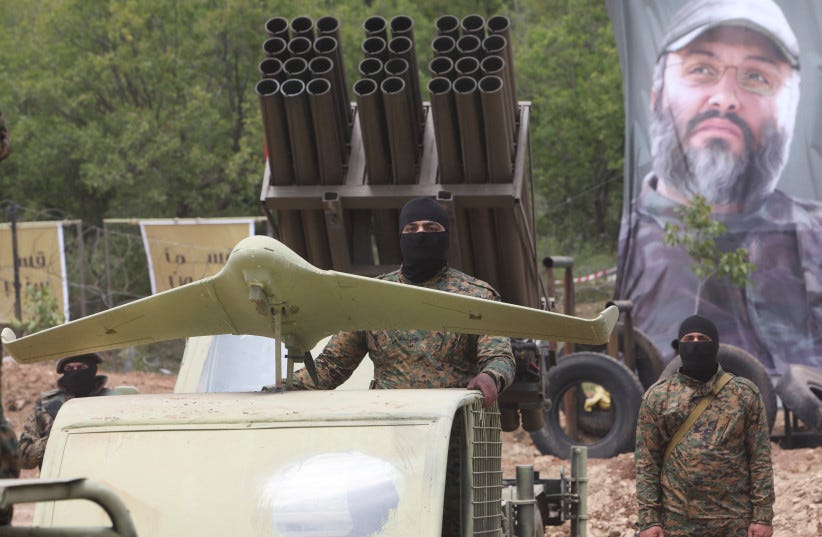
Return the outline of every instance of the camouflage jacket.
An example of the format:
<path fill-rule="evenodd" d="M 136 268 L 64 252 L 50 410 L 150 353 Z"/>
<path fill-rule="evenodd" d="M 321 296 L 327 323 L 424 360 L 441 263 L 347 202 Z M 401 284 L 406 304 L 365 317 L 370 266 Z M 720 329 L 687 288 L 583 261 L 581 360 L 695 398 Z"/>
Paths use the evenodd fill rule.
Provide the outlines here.
<path fill-rule="evenodd" d="M 2 112 L 0 112 L 0 162 L 8 156 L 10 149 L 10 137 L 9 132 L 5 124 Z"/>
<path fill-rule="evenodd" d="M 55 389 L 43 393 L 35 403 L 31 413 L 25 421 L 20 437 L 19 447 L 20 461 L 23 468 L 39 468 L 42 464 L 47 441 L 55 418 L 59 410 L 65 402 L 74 397 L 62 389 Z M 97 387 L 89 396 L 107 395 L 111 393 L 105 386 L 106 376 L 97 375 Z"/>
<path fill-rule="evenodd" d="M 771 525 L 773 517 L 773 504 L 775 500 L 768 425 L 763 402 L 756 386 L 745 378 L 735 377 L 724 387 L 673 450 L 667 460 L 662 460 L 669 441 L 702 397 L 708 395 L 723 372 L 721 366 L 718 372 L 705 383 L 679 373 L 658 382 L 649 388 L 643 399 L 638 418 L 636 448 L 637 498 L 639 510 L 639 526 L 642 531 L 654 525 L 661 525 L 663 510 L 704 522 L 740 519 Z"/>
<path fill-rule="evenodd" d="M 295 372 L 295 388 L 300 389 L 333 389 L 347 380 L 367 353 L 374 364 L 374 387 L 379 389 L 392 388 L 442 388 L 465 387 L 471 378 L 482 372 L 489 373 L 494 379 L 500 392 L 512 383 L 516 371 L 509 338 L 442 332 L 388 330 L 374 331 L 343 332 L 333 336 L 315 362 L 320 383 L 315 387 L 305 369 Z M 487 299 L 499 300 L 499 296 L 489 284 L 451 268 L 447 268 L 422 285 L 429 288 Z M 380 276 L 384 280 L 409 284 L 399 270 Z"/>
<path fill-rule="evenodd" d="M 769 195 L 759 207 L 746 213 L 712 214 L 712 218 L 726 226 L 727 233 L 715 241 L 724 252 L 746 247 L 756 268 L 747 284 L 741 289 L 724 278 L 711 278 L 705 284 L 698 299 L 699 310 L 695 312 L 697 279 L 692 270 L 693 261 L 684 248 L 668 246 L 664 241 L 666 224 L 682 224 L 677 212 L 682 206 L 656 191 L 656 177 L 650 176 L 645 179 L 642 190 L 622 224 L 619 245 L 617 297 L 632 300 L 635 323 L 668 359 L 674 355 L 670 345 L 672 326 L 677 326 L 683 318 L 695 313 L 708 317 L 715 323 L 724 343 L 736 345 L 755 355 L 772 374 L 782 374 L 790 363 L 822 368 L 822 260 L 822 204 L 790 197 L 778 190 Z"/>

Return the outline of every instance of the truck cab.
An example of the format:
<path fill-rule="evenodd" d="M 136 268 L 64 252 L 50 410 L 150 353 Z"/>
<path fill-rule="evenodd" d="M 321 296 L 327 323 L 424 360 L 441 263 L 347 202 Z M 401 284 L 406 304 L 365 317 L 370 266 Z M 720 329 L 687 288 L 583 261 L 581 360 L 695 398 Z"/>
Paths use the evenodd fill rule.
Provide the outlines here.
<path fill-rule="evenodd" d="M 57 481 L 85 476 L 111 488 L 127 504 L 138 535 L 162 536 L 203 535 L 351 536 L 356 535 L 441 536 L 443 518 L 459 521 L 459 535 L 498 535 L 503 526 L 501 455 L 499 411 L 483 408 L 478 393 L 459 389 L 435 390 L 345 390 L 326 392 L 176 394 L 76 399 L 65 405 L 54 423 L 40 478 Z M 37 504 L 35 526 L 105 526 L 107 514 L 90 502 L 72 501 Z M 457 473 L 447 472 L 450 441 L 459 444 Z M 444 502 L 446 490 L 460 490 L 459 503 Z M 448 505 L 457 505 L 459 512 L 446 510 Z"/>

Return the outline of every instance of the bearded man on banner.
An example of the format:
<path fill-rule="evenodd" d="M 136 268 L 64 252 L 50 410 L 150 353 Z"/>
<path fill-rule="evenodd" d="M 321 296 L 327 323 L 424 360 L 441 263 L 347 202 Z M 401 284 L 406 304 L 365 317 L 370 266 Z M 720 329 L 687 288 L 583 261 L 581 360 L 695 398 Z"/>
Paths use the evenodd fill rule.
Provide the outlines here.
<path fill-rule="evenodd" d="M 660 350 L 669 352 L 668 329 L 680 319 L 695 312 L 714 320 L 725 342 L 744 348 L 757 357 L 773 375 L 782 373 L 788 363 L 822 366 L 822 204 L 795 199 L 775 188 L 786 161 L 795 121 L 800 88 L 800 53 L 797 39 L 780 8 L 771 0 L 688 0 L 672 18 L 659 49 L 651 93 L 651 134 L 653 167 L 631 209 L 631 224 L 620 239 L 620 260 L 624 266 L 616 295 L 634 301 L 634 317 Z M 715 241 L 723 252 L 745 247 L 756 269 L 743 289 L 722 278 L 709 279 L 697 297 L 697 278 L 691 270 L 692 261 L 683 248 L 665 244 L 665 224 L 681 224 L 682 209 L 698 194 L 712 206 L 712 218 L 726 225 L 727 233 Z"/>

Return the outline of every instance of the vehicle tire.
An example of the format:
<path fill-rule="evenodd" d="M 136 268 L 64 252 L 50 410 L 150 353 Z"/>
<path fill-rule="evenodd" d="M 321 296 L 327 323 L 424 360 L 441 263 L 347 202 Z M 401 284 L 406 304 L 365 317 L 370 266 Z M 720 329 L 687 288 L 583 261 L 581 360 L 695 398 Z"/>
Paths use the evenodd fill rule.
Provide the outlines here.
<path fill-rule="evenodd" d="M 764 404 L 768 421 L 769 431 L 773 430 L 777 409 L 776 392 L 767 371 L 760 361 L 750 353 L 739 347 L 733 345 L 720 343 L 717 360 L 724 370 L 738 376 L 743 377 L 753 382 L 758 388 Z M 681 366 L 681 358 L 677 355 L 667 364 L 660 377 L 665 378 L 672 376 Z"/>
<path fill-rule="evenodd" d="M 659 379 L 664 367 L 664 363 L 660 352 L 646 334 L 634 326 L 634 348 L 636 364 L 636 374 L 645 390 Z M 620 359 L 624 364 L 624 325 L 621 320 L 615 327 L 618 337 Z M 594 346 L 590 345 L 577 345 L 576 350 L 581 351 L 591 351 L 601 353 L 607 353 L 607 346 L 603 345 Z"/>
<path fill-rule="evenodd" d="M 636 376 L 624 365 L 607 355 L 593 352 L 579 352 L 561 358 L 556 366 L 549 370 L 546 396 L 553 402 L 545 414 L 545 424 L 540 430 L 531 432 L 532 441 L 542 453 L 568 459 L 573 445 L 587 445 L 589 458 L 608 458 L 633 449 L 635 444 L 635 433 L 637 418 L 643 392 L 642 386 Z M 582 383 L 599 384 L 611 395 L 610 425 L 606 434 L 575 441 L 567 435 L 563 427 L 565 418 L 563 397 L 571 390 L 583 391 Z"/>
<path fill-rule="evenodd" d="M 776 390 L 787 408 L 791 410 L 805 425 L 810 431 L 822 432 L 822 372 L 810 367 L 792 363 L 776 385 Z"/>

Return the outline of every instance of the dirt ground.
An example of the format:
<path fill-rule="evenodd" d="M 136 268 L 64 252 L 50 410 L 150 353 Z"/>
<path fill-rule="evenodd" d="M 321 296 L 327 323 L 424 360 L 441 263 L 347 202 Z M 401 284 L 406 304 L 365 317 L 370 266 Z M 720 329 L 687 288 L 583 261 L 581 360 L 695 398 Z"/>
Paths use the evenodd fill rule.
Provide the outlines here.
<path fill-rule="evenodd" d="M 822 448 L 785 450 L 773 444 L 776 498 L 774 528 L 776 537 L 822 537 Z M 588 536 L 593 537 L 633 537 L 636 531 L 637 514 L 634 496 L 634 466 L 632 454 L 624 454 L 611 459 L 590 459 L 588 464 L 589 484 L 589 513 Z M 5 415 L 19 434 L 36 398 L 41 392 L 53 388 L 57 378 L 53 363 L 22 366 L 8 358 L 3 361 L 2 382 L 2 401 Z M 514 433 L 503 433 L 503 472 L 505 477 L 514 477 L 516 465 L 532 463 L 544 478 L 557 478 L 562 467 L 570 471 L 569 461 L 543 455 L 535 448 L 527 434 L 521 430 Z M 136 372 L 124 374 L 101 371 L 109 376 L 109 386 L 125 384 L 137 387 L 141 393 L 160 393 L 173 391 L 175 376 Z M 27 504 L 16 508 L 13 523 L 23 525 L 30 524 L 34 509 Z M 546 537 L 569 535 L 568 524 L 546 530 Z M 23 477 L 37 477 L 37 470 L 24 470 Z"/>

